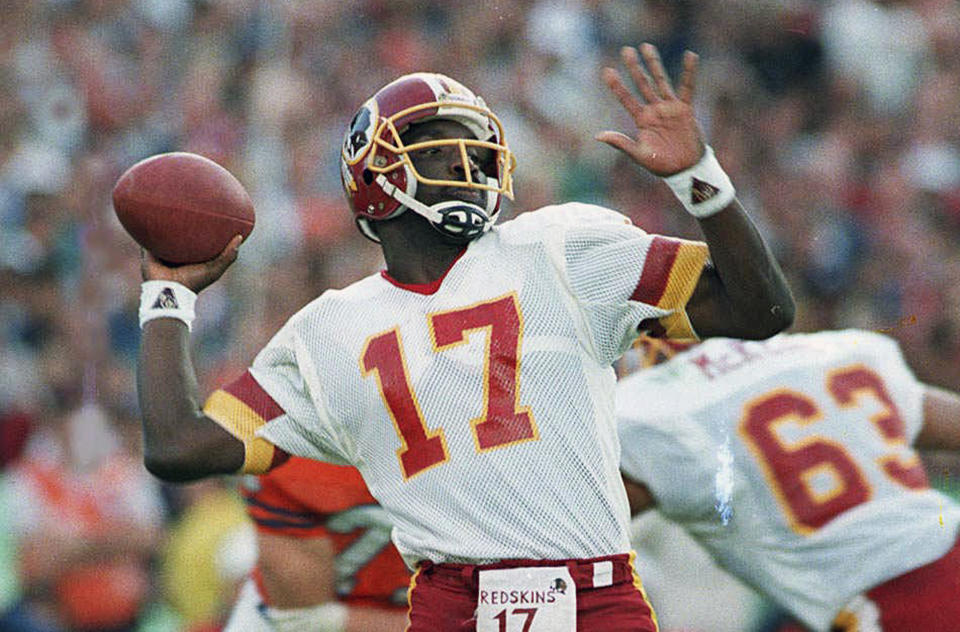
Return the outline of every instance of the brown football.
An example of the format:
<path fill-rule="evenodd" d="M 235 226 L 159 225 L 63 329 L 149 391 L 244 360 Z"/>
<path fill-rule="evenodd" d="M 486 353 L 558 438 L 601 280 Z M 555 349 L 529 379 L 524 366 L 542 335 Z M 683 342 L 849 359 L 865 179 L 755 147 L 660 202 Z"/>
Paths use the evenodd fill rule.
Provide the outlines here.
<path fill-rule="evenodd" d="M 114 210 L 120 222 L 135 241 L 163 262 L 177 265 L 207 261 L 217 256 L 235 235 L 240 234 L 245 240 L 253 229 L 255 221 L 253 204 L 243 185 L 226 169 L 208 158 L 188 152 L 173 152 L 154 155 L 134 164 L 117 180 L 112 193 Z"/>

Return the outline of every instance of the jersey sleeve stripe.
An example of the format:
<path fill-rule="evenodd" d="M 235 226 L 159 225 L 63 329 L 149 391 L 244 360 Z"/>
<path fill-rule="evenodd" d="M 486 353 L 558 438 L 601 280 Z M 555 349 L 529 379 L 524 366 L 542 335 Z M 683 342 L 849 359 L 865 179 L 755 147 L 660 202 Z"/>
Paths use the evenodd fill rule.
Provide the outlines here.
<path fill-rule="evenodd" d="M 654 236 L 645 258 L 642 272 L 635 289 L 630 298 L 632 300 L 656 306 L 666 291 L 670 273 L 680 248 L 680 241 Z"/>
<path fill-rule="evenodd" d="M 684 308 L 694 290 L 703 270 L 709 251 L 705 243 L 701 242 L 667 238 L 655 236 L 645 259 L 643 272 L 631 299 L 674 311 L 660 320 L 669 338 L 697 338 Z"/>
<path fill-rule="evenodd" d="M 227 385 L 222 389 L 243 402 L 266 422 L 285 413 L 276 402 L 260 385 L 253 377 L 249 371 L 245 371 L 239 378 Z"/>
<path fill-rule="evenodd" d="M 246 403 L 226 390 L 217 390 L 210 395 L 203 407 L 203 413 L 245 444 L 245 457 L 242 473 L 264 473 L 277 463 L 277 455 L 274 446 L 263 438 L 255 436 L 256 430 L 268 421 Z"/>
<path fill-rule="evenodd" d="M 670 272 L 665 291 L 657 306 L 666 309 L 675 310 L 671 314 L 661 319 L 668 338 L 696 338 L 697 336 L 689 320 L 685 308 L 701 276 L 709 254 L 708 246 L 702 242 L 686 241 L 682 240 Z"/>
<path fill-rule="evenodd" d="M 688 299 L 699 278 L 708 255 L 708 249 L 705 243 L 701 242 L 655 236 L 645 258 L 643 271 L 636 287 L 630 299 L 666 309 L 672 309 L 683 306 Z"/>

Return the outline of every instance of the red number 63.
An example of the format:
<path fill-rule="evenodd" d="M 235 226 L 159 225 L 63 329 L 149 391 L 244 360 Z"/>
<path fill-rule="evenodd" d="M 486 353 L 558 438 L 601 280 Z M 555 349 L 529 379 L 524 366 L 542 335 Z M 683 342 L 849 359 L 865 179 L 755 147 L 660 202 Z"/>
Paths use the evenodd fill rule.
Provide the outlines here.
<path fill-rule="evenodd" d="M 825 437 L 814 435 L 792 443 L 785 443 L 777 433 L 778 427 L 789 422 L 802 426 L 810 426 L 822 418 L 823 411 L 811 397 L 793 390 L 781 389 L 766 394 L 747 404 L 739 428 L 739 433 L 755 456 L 794 531 L 805 534 L 815 531 L 846 510 L 869 500 L 872 490 L 857 462 L 842 445 Z M 891 449 L 907 444 L 904 423 L 881 378 L 866 366 L 858 364 L 830 372 L 826 378 L 826 389 L 835 405 L 842 409 L 861 405 L 863 397 L 871 397 L 882 405 L 882 411 L 868 418 Z M 877 464 L 886 475 L 899 484 L 912 489 L 927 488 L 928 482 L 923 466 L 914 455 L 904 461 L 898 454 L 889 453 L 877 459 Z M 817 491 L 810 481 L 819 474 L 828 474 L 835 483 L 828 491 Z"/>

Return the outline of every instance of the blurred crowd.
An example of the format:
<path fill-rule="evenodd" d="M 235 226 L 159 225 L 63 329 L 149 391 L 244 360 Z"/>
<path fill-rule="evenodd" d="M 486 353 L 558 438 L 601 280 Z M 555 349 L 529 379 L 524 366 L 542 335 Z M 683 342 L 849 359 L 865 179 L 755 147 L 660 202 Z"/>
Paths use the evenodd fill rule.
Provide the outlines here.
<path fill-rule="evenodd" d="M 515 200 L 503 213 L 508 217 L 555 201 L 582 200 L 617 208 L 647 230 L 698 238 L 697 228 L 665 187 L 592 139 L 602 129 L 629 130 L 629 122 L 599 80 L 599 68 L 617 63 L 619 47 L 652 41 L 675 77 L 685 48 L 702 56 L 695 104 L 706 135 L 792 282 L 799 309 L 796 331 L 855 326 L 884 331 L 899 339 L 918 374 L 929 382 L 960 389 L 960 4 L 955 0 L 494 0 L 476 3 L 433 0 L 6 0 L 0 6 L 0 286 L 0 631 L 215 631 L 252 554 L 241 507 L 224 481 L 173 488 L 160 485 L 141 468 L 135 382 L 138 336 L 139 250 L 115 220 L 110 188 L 126 168 L 150 154 L 183 150 L 209 156 L 235 173 L 254 198 L 258 223 L 232 271 L 200 296 L 194 339 L 202 393 L 237 375 L 287 317 L 326 288 L 343 286 L 380 268 L 379 249 L 356 232 L 340 189 L 338 160 L 343 132 L 357 107 L 381 85 L 402 73 L 428 69 L 450 74 L 481 94 L 501 118 L 519 162 Z"/>

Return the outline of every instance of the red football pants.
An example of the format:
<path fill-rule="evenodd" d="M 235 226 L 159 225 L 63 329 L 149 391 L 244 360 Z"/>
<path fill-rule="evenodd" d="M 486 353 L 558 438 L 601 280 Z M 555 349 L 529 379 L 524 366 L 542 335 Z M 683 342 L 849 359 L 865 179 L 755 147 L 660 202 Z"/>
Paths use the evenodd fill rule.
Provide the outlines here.
<path fill-rule="evenodd" d="M 879 629 L 890 632 L 920 631 L 927 632 L 955 632 L 960 629 L 960 541 L 954 547 L 938 560 L 892 579 L 866 592 L 867 598 L 874 603 L 879 611 Z M 845 620 L 841 617 L 834 627 L 835 631 L 875 629 L 868 624 L 876 622 L 857 621 L 855 617 Z"/>
<path fill-rule="evenodd" d="M 582 560 L 511 560 L 483 566 L 471 565 L 422 563 L 411 580 L 410 603 L 410 625 L 407 632 L 463 632 L 475 630 L 478 589 L 477 577 L 480 570 L 532 566 L 567 566 L 577 587 L 577 632 L 658 632 L 656 617 L 633 567 L 634 553 Z M 613 569 L 612 583 L 595 588 L 593 562 L 612 561 Z"/>

